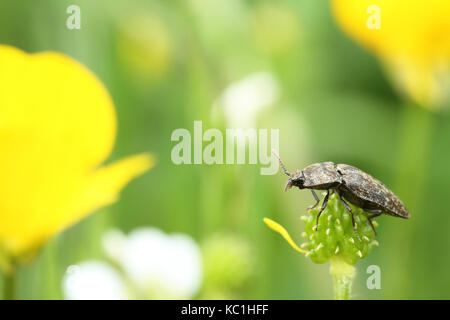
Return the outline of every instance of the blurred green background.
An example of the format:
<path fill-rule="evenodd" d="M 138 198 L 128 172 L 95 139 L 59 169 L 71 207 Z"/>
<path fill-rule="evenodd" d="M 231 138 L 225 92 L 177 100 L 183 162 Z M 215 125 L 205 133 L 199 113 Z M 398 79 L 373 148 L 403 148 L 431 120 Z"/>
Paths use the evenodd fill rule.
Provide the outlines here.
<path fill-rule="evenodd" d="M 19 299 L 62 299 L 61 280 L 68 265 L 103 256 L 100 240 L 103 231 L 115 226 L 126 232 L 141 226 L 154 226 L 168 232 L 182 232 L 190 235 L 201 245 L 216 234 L 232 234 L 249 243 L 253 265 L 251 278 L 235 297 L 257 299 L 332 299 L 332 284 L 327 265 L 316 265 L 293 250 L 262 222 L 263 217 L 272 218 L 284 225 L 298 243 L 304 227 L 299 218 L 313 202 L 310 192 L 295 190 L 283 193 L 286 177 L 280 172 L 273 176 L 261 176 L 258 165 L 174 165 L 171 161 L 171 132 L 179 127 L 193 130 L 193 120 L 203 120 L 203 128 L 226 128 L 225 119 L 213 116 L 213 105 L 228 85 L 256 72 L 270 72 L 279 83 L 280 98 L 258 114 L 257 128 L 280 128 L 280 153 L 289 170 L 300 169 L 311 163 L 325 161 L 355 165 L 383 181 L 405 202 L 412 215 L 410 221 L 384 216 L 379 218 L 378 239 L 380 245 L 365 259 L 357 263 L 357 276 L 354 283 L 354 299 L 449 299 L 450 225 L 448 194 L 450 187 L 450 116 L 444 111 L 433 113 L 411 103 L 397 94 L 374 56 L 363 49 L 339 29 L 332 16 L 328 1 L 290 0 L 278 1 L 230 0 L 78 1 L 53 0 L 39 1 L 12 1 L 0 0 L 0 43 L 13 45 L 29 52 L 53 50 L 65 53 L 86 65 L 104 82 L 112 96 L 118 113 L 119 128 L 115 149 L 110 161 L 145 151 L 153 152 L 158 158 L 157 166 L 131 183 L 123 192 L 119 202 L 94 214 L 53 239 L 34 262 L 21 270 Z M 381 267 L 381 290 L 366 289 L 366 268 L 373 263 Z M 81 7 L 81 30 L 68 30 L 66 7 L 75 3 Z"/>

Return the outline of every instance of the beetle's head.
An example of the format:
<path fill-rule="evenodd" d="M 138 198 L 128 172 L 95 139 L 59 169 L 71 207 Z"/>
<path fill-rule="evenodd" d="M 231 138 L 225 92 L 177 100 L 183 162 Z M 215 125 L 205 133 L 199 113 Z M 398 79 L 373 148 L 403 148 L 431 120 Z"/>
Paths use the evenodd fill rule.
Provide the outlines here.
<path fill-rule="evenodd" d="M 302 171 L 298 170 L 296 170 L 296 171 L 290 174 L 289 175 L 289 179 L 285 187 L 285 191 L 293 187 L 298 187 L 299 189 L 303 189 L 303 186 L 305 179 Z"/>
<path fill-rule="evenodd" d="M 273 149 L 272 151 L 277 158 L 278 158 L 280 165 L 282 168 L 285 174 L 289 176 L 289 179 L 285 187 L 285 191 L 293 187 L 297 187 L 301 189 L 303 189 L 304 180 L 304 175 L 302 171 L 298 170 L 292 173 L 289 173 L 285 167 L 284 163 L 282 161 L 275 150 Z"/>

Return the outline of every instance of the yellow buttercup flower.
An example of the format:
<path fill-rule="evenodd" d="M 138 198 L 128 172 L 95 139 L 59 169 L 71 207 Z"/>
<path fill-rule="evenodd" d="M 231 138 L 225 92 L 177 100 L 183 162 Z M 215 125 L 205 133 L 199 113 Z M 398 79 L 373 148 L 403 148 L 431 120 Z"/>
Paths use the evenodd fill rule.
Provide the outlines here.
<path fill-rule="evenodd" d="M 77 222 L 92 211 L 115 201 L 119 192 L 130 180 L 148 170 L 154 162 L 151 156 L 145 154 L 130 157 L 104 167 L 100 166 L 111 153 L 115 140 L 117 121 L 113 103 L 103 84 L 87 69 L 69 57 L 55 52 L 28 54 L 9 46 L 0 46 L 0 239 L 0 246 L 8 258 L 18 259 L 40 247 L 48 238 Z"/>
<path fill-rule="evenodd" d="M 333 12 L 340 26 L 350 35 L 381 58 L 398 87 L 416 101 L 424 106 L 435 107 L 443 103 L 449 94 L 450 68 L 450 1 L 431 0 L 332 0 Z"/>

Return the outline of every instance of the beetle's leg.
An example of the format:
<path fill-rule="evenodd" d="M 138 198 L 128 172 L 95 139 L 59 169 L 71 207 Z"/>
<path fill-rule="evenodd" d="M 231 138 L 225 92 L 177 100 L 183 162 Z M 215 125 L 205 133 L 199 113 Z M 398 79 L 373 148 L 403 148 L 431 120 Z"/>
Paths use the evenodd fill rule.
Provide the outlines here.
<path fill-rule="evenodd" d="M 372 220 L 382 214 L 382 210 L 373 210 L 363 209 L 367 212 L 374 213 L 366 218 L 368 219 L 368 220 L 374 232 L 375 236 L 377 236 L 377 233 L 373 224 Z"/>
<path fill-rule="evenodd" d="M 315 231 L 319 230 L 318 229 L 318 226 L 319 218 L 322 212 L 325 208 L 327 205 L 329 197 L 330 192 L 329 191 L 328 189 L 327 192 L 327 193 L 324 199 L 320 210 L 317 216 L 316 221 L 316 226 Z"/>
<path fill-rule="evenodd" d="M 316 193 L 315 193 L 313 189 L 310 189 L 316 201 L 316 203 L 308 208 L 310 210 L 314 208 L 319 204 L 320 200 Z"/>
<path fill-rule="evenodd" d="M 353 213 L 351 208 L 347 202 L 340 196 L 340 199 L 346 209 L 351 213 L 352 221 L 353 228 L 355 233 L 357 237 L 361 244 L 362 242 L 362 241 L 357 231 L 356 225 Z"/>

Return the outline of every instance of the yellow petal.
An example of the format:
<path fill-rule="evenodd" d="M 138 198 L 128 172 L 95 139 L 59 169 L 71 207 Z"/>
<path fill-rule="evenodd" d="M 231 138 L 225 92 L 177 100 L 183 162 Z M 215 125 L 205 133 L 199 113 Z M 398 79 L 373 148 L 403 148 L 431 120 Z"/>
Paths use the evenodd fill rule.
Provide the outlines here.
<path fill-rule="evenodd" d="M 109 94 L 103 84 L 86 68 L 71 58 L 55 52 L 47 52 L 35 54 L 28 54 L 10 46 L 0 46 L 0 128 L 28 131 L 42 139 L 40 148 L 51 155 L 57 154 L 58 158 L 67 162 L 66 167 L 72 166 L 76 170 L 92 170 L 108 157 L 113 147 L 116 133 L 117 121 L 113 104 Z M 67 147 L 62 149 L 64 142 Z"/>
<path fill-rule="evenodd" d="M 332 0 L 332 6 L 334 15 L 339 25 L 352 37 L 379 57 L 388 71 L 393 77 L 395 84 L 398 88 L 423 106 L 434 107 L 438 106 L 445 102 L 447 87 L 446 83 L 450 73 L 450 1 L 431 0 Z M 375 17 L 379 23 L 379 28 L 369 28 L 368 21 Z M 367 9 L 375 6 L 376 11 Z"/>
<path fill-rule="evenodd" d="M 268 227 L 282 235 L 282 236 L 291 246 L 293 248 L 298 251 L 302 253 L 306 253 L 308 252 L 298 247 L 292 239 L 287 231 L 284 227 L 272 220 L 267 218 L 262 219 L 266 224 Z"/>
<path fill-rule="evenodd" d="M 387 57 L 408 57 L 414 60 L 435 60 L 445 58 L 450 58 L 450 8 L 450 2 L 438 0 L 332 0 L 332 6 L 334 15 L 342 28 L 358 41 L 377 53 Z M 377 6 L 379 15 L 379 29 L 369 28 L 368 23 L 375 11 L 367 11 L 369 7 Z"/>
<path fill-rule="evenodd" d="M 73 206 L 73 214 L 70 215 L 75 217 L 74 221 L 78 220 L 88 213 L 101 207 L 115 202 L 118 198 L 119 191 L 124 188 L 129 181 L 145 172 L 154 166 L 155 161 L 152 155 L 148 154 L 141 154 L 120 160 L 112 164 L 99 169 L 87 181 L 88 188 L 79 200 L 77 205 Z M 77 213 L 80 216 L 76 217 Z"/>
<path fill-rule="evenodd" d="M 50 236 L 75 223 L 91 211 L 112 202 L 120 190 L 130 180 L 151 167 L 152 160 L 144 156 L 133 157 L 104 168 L 99 168 L 109 155 L 114 145 L 117 125 L 116 113 L 108 91 L 95 75 L 76 61 L 62 54 L 51 52 L 28 54 L 9 46 L 0 46 L 0 155 L 0 239 L 0 244 L 9 255 L 16 256 L 38 247 Z"/>

